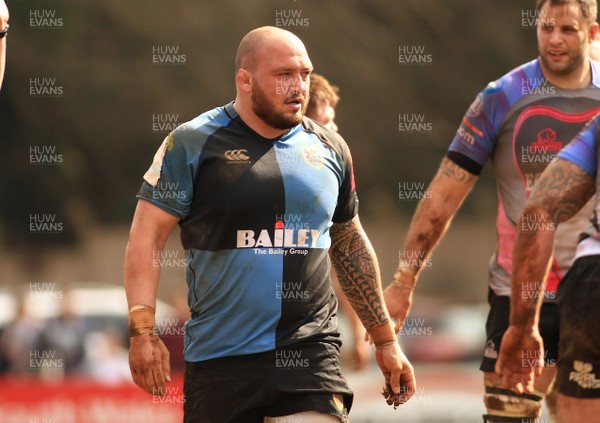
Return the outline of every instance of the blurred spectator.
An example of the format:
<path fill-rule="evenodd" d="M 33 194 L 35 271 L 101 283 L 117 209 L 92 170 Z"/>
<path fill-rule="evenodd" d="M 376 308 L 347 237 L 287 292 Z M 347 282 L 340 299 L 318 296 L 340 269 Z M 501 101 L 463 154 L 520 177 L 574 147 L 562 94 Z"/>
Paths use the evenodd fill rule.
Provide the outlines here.
<path fill-rule="evenodd" d="M 55 367 L 51 361 L 49 366 L 41 367 L 45 369 L 62 370 L 66 375 L 81 372 L 83 368 L 85 354 L 84 345 L 84 341 L 88 331 L 86 326 L 84 320 L 73 312 L 71 300 L 67 294 L 61 304 L 60 314 L 56 317 L 48 319 L 42 330 L 37 350 L 39 355 L 56 360 L 60 360 Z"/>
<path fill-rule="evenodd" d="M 6 360 L 6 364 L 5 368 L 6 372 L 15 375 L 25 376 L 34 373 L 37 369 L 29 365 L 31 352 L 36 350 L 40 333 L 42 328 L 42 322 L 32 316 L 28 313 L 24 303 L 20 302 L 18 309 L 17 314 L 12 322 L 7 325 L 0 336 L 0 347 L 2 354 Z"/>
<path fill-rule="evenodd" d="M 85 347 L 86 357 L 85 372 L 94 379 L 102 383 L 109 385 L 115 385 L 124 382 L 133 382 L 129 369 L 128 356 L 128 350 L 123 340 L 123 335 L 122 331 L 114 327 L 108 327 L 102 331 L 89 333 L 85 340 Z"/>

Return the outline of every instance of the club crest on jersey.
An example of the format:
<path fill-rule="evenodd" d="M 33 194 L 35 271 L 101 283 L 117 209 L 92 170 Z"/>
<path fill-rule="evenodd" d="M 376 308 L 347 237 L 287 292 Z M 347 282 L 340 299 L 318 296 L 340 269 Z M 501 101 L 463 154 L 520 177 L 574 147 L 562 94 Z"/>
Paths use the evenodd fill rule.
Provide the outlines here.
<path fill-rule="evenodd" d="M 467 112 L 467 116 L 472 117 L 478 116 L 482 111 L 483 109 L 484 104 L 483 97 L 483 93 L 479 93 L 476 98 L 470 106 Z"/>
<path fill-rule="evenodd" d="M 530 145 L 533 152 L 539 151 L 540 152 L 557 152 L 561 150 L 563 146 L 561 142 L 556 140 L 557 134 L 555 130 L 551 128 L 547 128 L 540 131 L 537 135 L 537 141 L 532 142 Z"/>
<path fill-rule="evenodd" d="M 302 157 L 305 162 L 310 166 L 317 170 L 321 170 L 324 166 L 324 153 L 323 149 L 319 143 L 315 143 L 308 145 L 304 145 L 300 147 Z"/>

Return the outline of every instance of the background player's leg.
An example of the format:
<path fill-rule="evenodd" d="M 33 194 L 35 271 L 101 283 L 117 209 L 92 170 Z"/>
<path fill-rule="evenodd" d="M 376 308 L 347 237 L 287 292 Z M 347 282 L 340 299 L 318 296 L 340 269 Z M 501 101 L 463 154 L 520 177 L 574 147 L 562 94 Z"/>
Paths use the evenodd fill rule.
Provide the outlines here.
<path fill-rule="evenodd" d="M 600 416 L 600 398 L 576 398 L 557 393 L 557 422 L 560 423 L 587 422 L 593 421 Z"/>
<path fill-rule="evenodd" d="M 545 397 L 545 401 L 547 408 L 549 417 L 551 423 L 557 422 L 557 397 L 558 391 L 556 381 L 552 386 L 549 393 Z"/>
<path fill-rule="evenodd" d="M 289 423 L 293 422 L 302 423 L 340 423 L 340 421 L 337 417 L 327 414 L 320 413 L 314 412 L 303 412 L 291 415 L 276 417 L 266 417 L 264 423 Z"/>
<path fill-rule="evenodd" d="M 513 419 L 518 422 L 535 422 L 541 413 L 541 401 L 551 390 L 556 371 L 555 367 L 546 367 L 542 372 L 541 377 L 537 378 L 534 384 L 534 393 L 529 395 L 518 395 L 506 388 L 502 382 L 501 377 L 492 372 L 484 372 L 484 383 L 486 391 L 484 395 L 484 401 L 487 411 L 485 421 L 491 423 L 502 423 Z"/>

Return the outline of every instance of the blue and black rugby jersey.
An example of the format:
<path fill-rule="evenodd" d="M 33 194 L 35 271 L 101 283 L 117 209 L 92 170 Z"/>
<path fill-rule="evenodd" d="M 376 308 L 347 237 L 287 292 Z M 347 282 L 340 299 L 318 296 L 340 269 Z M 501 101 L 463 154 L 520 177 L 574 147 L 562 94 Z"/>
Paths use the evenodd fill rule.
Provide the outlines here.
<path fill-rule="evenodd" d="M 186 324 L 184 359 L 193 362 L 220 357 L 257 353 L 308 341 L 339 341 L 336 316 L 337 302 L 330 285 L 328 249 L 331 243 L 329 229 L 333 223 L 341 223 L 352 219 L 358 213 L 358 200 L 355 190 L 351 157 L 344 140 L 337 134 L 324 128 L 307 118 L 279 138 L 267 140 L 246 126 L 230 103 L 206 113 L 180 126 L 167 137 L 155 155 L 153 164 L 145 175 L 139 197 L 180 218 L 181 240 L 187 255 L 186 277 L 189 289 L 188 298 L 193 317 Z"/>

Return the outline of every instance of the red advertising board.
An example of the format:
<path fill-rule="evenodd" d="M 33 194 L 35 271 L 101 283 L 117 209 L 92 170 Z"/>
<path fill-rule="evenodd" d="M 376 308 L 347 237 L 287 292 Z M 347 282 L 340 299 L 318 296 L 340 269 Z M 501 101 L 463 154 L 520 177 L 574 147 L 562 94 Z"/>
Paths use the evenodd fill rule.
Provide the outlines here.
<path fill-rule="evenodd" d="M 164 396 L 152 395 L 146 393 L 133 384 L 106 385 L 83 379 L 69 379 L 56 383 L 47 383 L 35 378 L 27 379 L 4 378 L 0 380 L 0 422 L 5 423 L 155 423 L 181 423 L 183 419 L 183 405 L 185 401 L 182 378 L 173 376 L 173 380 L 168 386 Z"/>

